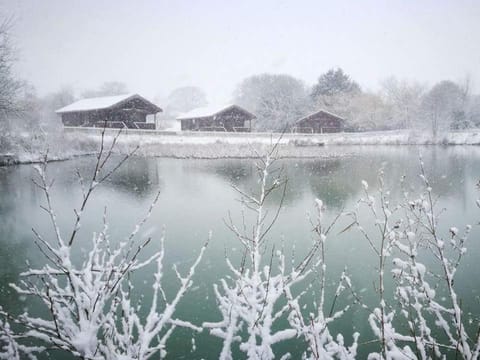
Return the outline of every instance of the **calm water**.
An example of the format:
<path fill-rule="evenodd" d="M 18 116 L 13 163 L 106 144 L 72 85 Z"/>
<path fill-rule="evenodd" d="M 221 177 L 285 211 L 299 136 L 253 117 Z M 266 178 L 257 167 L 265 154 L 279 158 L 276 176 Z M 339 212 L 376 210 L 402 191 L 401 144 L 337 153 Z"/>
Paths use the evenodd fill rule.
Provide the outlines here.
<path fill-rule="evenodd" d="M 92 232 L 101 229 L 101 215 L 106 205 L 113 240 L 123 240 L 146 211 L 157 191 L 161 191 L 160 200 L 151 218 L 143 229 L 142 236 L 154 234 L 154 238 L 159 239 L 162 227 L 166 227 L 166 265 L 169 270 L 174 262 L 188 267 L 212 229 L 213 238 L 195 279 L 195 284 L 178 309 L 178 317 L 188 319 L 196 324 L 221 319 L 216 310 L 212 284 L 218 281 L 221 274 L 227 273 L 224 258 L 225 250 L 234 260 L 238 260 L 241 246 L 223 224 L 229 210 L 235 215 L 240 213 L 238 197 L 230 184 L 234 184 L 247 191 L 257 187 L 255 169 L 251 160 L 183 160 L 148 158 L 132 158 L 127 164 L 96 192 L 83 221 L 80 236 L 75 250 L 79 258 L 88 248 Z M 284 207 L 269 240 L 269 245 L 283 243 L 289 255 L 295 244 L 295 255 L 298 260 L 309 250 L 312 238 L 311 228 L 307 220 L 307 213 L 312 212 L 315 197 L 324 200 L 330 218 L 343 209 L 353 209 L 361 193 L 361 179 L 367 180 L 373 192 L 376 187 L 377 170 L 384 166 L 386 173 L 386 183 L 395 199 L 399 197 L 398 183 L 402 175 L 410 179 L 413 191 L 418 188 L 419 152 L 423 154 L 428 174 L 434 183 L 433 190 L 439 199 L 438 205 L 447 209 L 444 215 L 445 227 L 456 226 L 461 229 L 467 224 L 476 225 L 480 217 L 474 201 L 480 197 L 476 185 L 480 178 L 480 149 L 473 147 L 370 147 L 354 149 L 357 155 L 330 160 L 282 160 L 289 182 Z M 42 194 L 31 182 L 34 172 L 31 165 L 0 168 L 0 304 L 15 313 L 32 304 L 14 295 L 7 283 L 18 281 L 19 273 L 26 269 L 26 261 L 35 266 L 42 264 L 43 260 L 32 241 L 31 227 L 48 236 L 53 234 L 44 212 L 39 208 L 44 202 Z M 337 279 L 344 266 L 348 264 L 356 288 L 365 290 L 366 298 L 374 297 L 372 281 L 376 260 L 365 242 L 353 231 L 330 237 L 328 244 L 328 267 L 331 283 Z M 52 163 L 48 167 L 49 176 L 55 178 L 54 203 L 64 233 L 74 224 L 73 207 L 80 203 L 80 188 L 74 175 L 76 167 L 84 174 L 90 172 L 94 158 L 80 158 L 72 161 Z M 456 281 L 466 312 L 480 313 L 479 296 L 480 285 L 478 260 L 480 256 L 479 228 L 475 225 L 468 245 L 469 251 L 463 262 Z M 192 351 L 190 331 L 178 330 L 168 344 L 169 358 L 217 358 L 222 342 L 205 333 L 195 335 L 196 350 Z M 334 331 L 340 329 L 348 341 L 353 330 L 362 332 L 361 341 L 367 341 L 373 338 L 365 322 L 366 314 L 356 308 L 335 325 Z M 150 287 L 151 268 L 135 276 L 137 296 L 148 295 Z M 279 351 L 289 350 L 296 356 L 302 344 L 292 341 L 280 346 Z M 168 270 L 165 280 L 168 286 L 177 286 L 172 272 Z M 267 205 L 273 209 L 279 200 L 277 196 Z"/>

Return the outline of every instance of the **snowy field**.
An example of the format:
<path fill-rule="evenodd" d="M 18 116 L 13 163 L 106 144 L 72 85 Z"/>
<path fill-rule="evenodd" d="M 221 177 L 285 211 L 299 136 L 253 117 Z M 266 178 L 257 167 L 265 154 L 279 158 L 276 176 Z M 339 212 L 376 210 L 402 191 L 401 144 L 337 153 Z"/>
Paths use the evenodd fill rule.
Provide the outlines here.
<path fill-rule="evenodd" d="M 119 153 L 128 153 L 138 146 L 137 155 L 179 158 L 248 158 L 257 157 L 257 152 L 261 153 L 277 141 L 281 135 L 277 133 L 240 133 L 198 132 L 127 130 L 120 135 L 116 148 Z M 480 145 L 480 129 L 467 130 L 441 133 L 435 139 L 430 133 L 410 130 L 354 133 L 316 134 L 284 134 L 279 142 L 279 157 L 290 158 L 308 158 L 344 156 L 355 152 L 355 148 L 348 149 L 352 145 L 363 145 L 367 146 L 382 145 Z M 47 138 L 23 139 L 23 145 L 8 155 L 8 162 L 13 157 L 17 163 L 41 162 L 46 150 L 50 160 L 63 160 L 97 152 L 101 139 L 101 130 L 97 128 L 67 128 L 63 134 L 48 135 Z M 111 141 L 119 130 L 106 129 L 106 142 Z M 341 151 L 337 146 L 346 145 Z"/>
<path fill-rule="evenodd" d="M 287 133 L 282 136 L 280 144 L 291 144 L 297 141 L 314 144 L 338 145 L 425 145 L 429 144 L 452 145 L 480 145 L 480 129 L 468 129 L 470 130 L 445 132 L 438 134 L 435 139 L 431 133 L 414 130 L 402 130 L 367 132 L 349 133 L 314 134 L 299 134 Z M 203 145 L 221 142 L 221 143 L 234 145 L 251 143 L 270 144 L 282 135 L 278 133 L 231 133 L 209 132 L 154 131 L 148 130 L 125 130 L 122 134 L 123 140 L 127 138 L 131 141 L 144 144 L 182 144 Z M 101 129 L 91 128 L 65 127 L 65 133 L 69 135 L 79 135 L 93 137 L 100 134 Z M 111 136 L 119 130 L 107 129 L 106 133 Z"/>
<path fill-rule="evenodd" d="M 254 157 L 273 144 L 280 138 L 281 134 L 275 133 L 246 133 L 190 132 L 171 132 L 136 130 L 128 130 L 118 139 L 118 151 L 123 152 L 131 151 L 134 147 L 139 146 L 139 154 L 147 156 L 156 156 L 180 158 L 247 158 Z M 475 145 L 480 144 L 480 130 L 442 133 L 435 140 L 431 134 L 413 131 L 395 131 L 352 133 L 320 134 L 284 134 L 279 141 L 279 156 L 304 158 L 313 157 L 343 155 L 354 152 L 355 148 L 340 151 L 336 151 L 334 145 Z M 66 128 L 65 136 L 71 139 L 71 144 L 80 141 L 86 144 L 99 143 L 101 138 L 99 129 L 79 128 Z M 108 129 L 106 135 L 110 140 L 114 137 L 118 130 Z"/>

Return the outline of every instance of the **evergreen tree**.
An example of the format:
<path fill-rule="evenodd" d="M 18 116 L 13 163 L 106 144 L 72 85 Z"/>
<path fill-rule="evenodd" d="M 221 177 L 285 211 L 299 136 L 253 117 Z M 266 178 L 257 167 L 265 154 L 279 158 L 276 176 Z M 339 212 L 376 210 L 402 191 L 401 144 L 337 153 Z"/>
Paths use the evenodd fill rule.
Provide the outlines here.
<path fill-rule="evenodd" d="M 347 75 L 340 67 L 336 69 L 331 69 L 326 72 L 319 77 L 317 84 L 313 87 L 311 95 L 314 100 L 316 100 L 322 96 L 333 96 L 341 94 L 357 94 L 361 92 L 360 86 Z"/>

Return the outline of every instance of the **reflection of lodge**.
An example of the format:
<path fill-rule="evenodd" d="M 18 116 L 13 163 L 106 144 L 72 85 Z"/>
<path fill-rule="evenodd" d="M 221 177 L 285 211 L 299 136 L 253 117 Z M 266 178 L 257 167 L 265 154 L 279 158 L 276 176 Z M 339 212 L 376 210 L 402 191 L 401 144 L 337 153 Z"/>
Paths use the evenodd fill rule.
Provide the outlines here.
<path fill-rule="evenodd" d="M 278 167 L 283 169 L 283 177 L 289 181 L 285 193 L 278 191 L 272 192 L 265 206 L 276 208 L 281 202 L 287 207 L 302 199 L 298 192 L 309 191 L 316 197 L 321 198 L 330 209 L 340 209 L 349 198 L 356 194 L 359 187 L 357 183 L 351 181 L 351 178 L 344 173 L 351 169 L 347 166 L 342 167 L 342 161 L 335 159 L 297 160 L 293 161 L 289 160 L 280 160 Z M 214 173 L 230 184 L 247 192 L 258 188 L 258 175 L 255 163 L 250 160 L 227 159 L 210 163 L 196 163 L 196 171 L 205 171 L 205 175 Z M 341 176 L 336 175 L 341 172 Z"/>
<path fill-rule="evenodd" d="M 343 132 L 345 125 L 345 120 L 339 116 L 331 113 L 324 110 L 321 110 L 316 112 L 298 120 L 292 130 L 292 132 L 301 133 L 328 133 Z"/>
<path fill-rule="evenodd" d="M 137 94 L 128 94 L 124 95 L 83 99 L 75 102 L 56 111 L 56 113 L 61 115 L 63 124 L 67 126 L 94 127 L 122 128 L 137 129 L 155 129 L 156 118 L 156 114 L 162 111 L 162 109 Z M 154 123 L 147 123 L 147 115 L 154 115 Z"/>
<path fill-rule="evenodd" d="M 110 186 L 122 192 L 133 194 L 140 197 L 147 196 L 153 192 L 158 191 L 161 187 L 161 183 L 160 174 L 158 168 L 158 163 L 156 159 L 151 159 L 143 157 L 132 157 L 119 168 L 113 174 L 108 181 Z"/>
<path fill-rule="evenodd" d="M 221 107 L 207 107 L 195 109 L 179 117 L 176 119 L 181 121 L 181 130 L 200 131 L 213 131 L 236 132 L 251 132 L 251 120 L 256 117 L 251 113 L 237 105 L 228 105 Z"/>

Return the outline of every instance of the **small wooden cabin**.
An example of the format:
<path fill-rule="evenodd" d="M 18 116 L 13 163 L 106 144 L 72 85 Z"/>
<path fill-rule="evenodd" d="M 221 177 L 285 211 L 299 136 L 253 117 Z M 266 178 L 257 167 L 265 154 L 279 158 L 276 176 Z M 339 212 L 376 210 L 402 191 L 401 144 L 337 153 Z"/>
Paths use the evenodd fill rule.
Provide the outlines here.
<path fill-rule="evenodd" d="M 297 121 L 293 129 L 293 132 L 302 133 L 331 133 L 340 132 L 344 131 L 345 125 L 345 119 L 339 116 L 324 110 L 321 110 L 302 118 Z"/>
<path fill-rule="evenodd" d="M 251 121 L 257 117 L 241 107 L 237 105 L 228 105 L 224 106 L 211 106 L 195 109 L 176 118 L 181 122 L 181 131 L 214 131 L 237 132 L 251 132 Z"/>
<path fill-rule="evenodd" d="M 92 127 L 127 128 L 134 129 L 156 129 L 156 114 L 162 111 L 162 109 L 144 98 L 137 94 L 128 94 L 123 95 L 83 99 L 57 110 L 56 113 L 61 115 L 62 121 L 65 126 Z M 154 123 L 147 123 L 147 115 L 154 115 Z"/>

